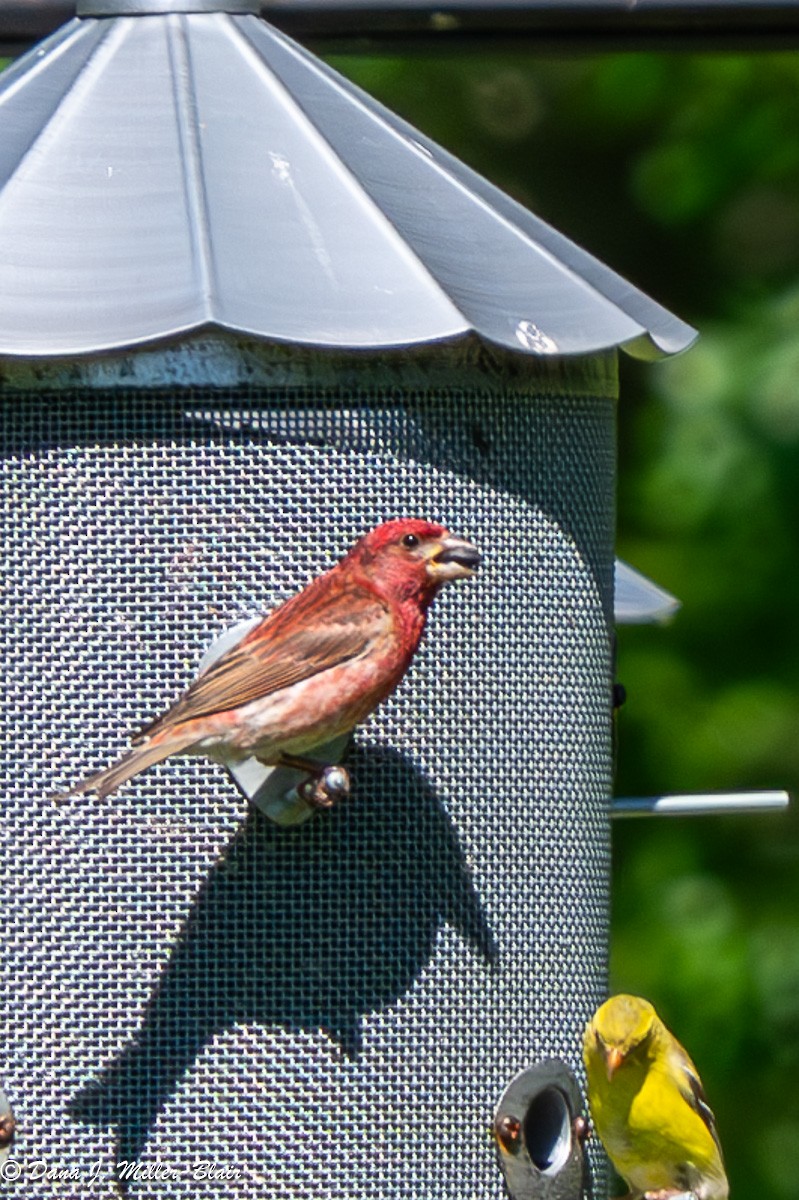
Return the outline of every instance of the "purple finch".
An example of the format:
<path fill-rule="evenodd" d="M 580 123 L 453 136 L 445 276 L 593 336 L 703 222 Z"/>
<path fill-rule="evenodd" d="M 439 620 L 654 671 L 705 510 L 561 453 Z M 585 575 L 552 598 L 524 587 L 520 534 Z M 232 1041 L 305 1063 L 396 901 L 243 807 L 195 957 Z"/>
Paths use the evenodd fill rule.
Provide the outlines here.
<path fill-rule="evenodd" d="M 413 518 L 384 522 L 360 539 L 338 564 L 267 615 L 238 642 L 202 672 L 183 695 L 168 711 L 135 737 L 133 748 L 112 766 L 84 780 L 66 795 L 94 791 L 103 798 L 131 777 L 174 754 L 200 754 L 229 765 L 254 756 L 264 764 L 294 766 L 319 775 L 319 765 L 306 757 L 311 750 L 349 732 L 395 689 L 411 663 L 423 633 L 430 604 L 443 584 L 472 574 L 480 562 L 479 552 L 468 542 L 455 537 L 440 525 Z"/>

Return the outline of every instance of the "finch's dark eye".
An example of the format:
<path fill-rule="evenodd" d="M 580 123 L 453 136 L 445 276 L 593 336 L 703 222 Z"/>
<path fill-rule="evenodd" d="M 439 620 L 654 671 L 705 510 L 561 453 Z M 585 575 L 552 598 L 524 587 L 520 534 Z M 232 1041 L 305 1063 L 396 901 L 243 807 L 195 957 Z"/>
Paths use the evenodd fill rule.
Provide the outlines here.
<path fill-rule="evenodd" d="M 402 538 L 402 545 L 409 549 L 416 547 L 419 543 L 419 539 L 416 535 L 408 534 Z"/>

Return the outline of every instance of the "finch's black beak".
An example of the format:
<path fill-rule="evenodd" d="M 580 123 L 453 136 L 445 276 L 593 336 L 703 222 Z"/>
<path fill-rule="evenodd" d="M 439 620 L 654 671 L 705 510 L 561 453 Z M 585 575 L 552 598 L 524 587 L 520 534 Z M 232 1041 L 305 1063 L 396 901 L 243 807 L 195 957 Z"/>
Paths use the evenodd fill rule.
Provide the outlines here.
<path fill-rule="evenodd" d="M 480 564 L 481 556 L 476 547 L 467 541 L 447 535 L 437 545 L 432 547 L 427 565 L 429 575 L 438 582 L 442 582 L 471 576 Z"/>
<path fill-rule="evenodd" d="M 435 562 L 439 564 L 455 563 L 470 570 L 476 570 L 481 561 L 480 552 L 472 545 L 466 542 L 460 542 L 447 546 L 435 556 Z"/>

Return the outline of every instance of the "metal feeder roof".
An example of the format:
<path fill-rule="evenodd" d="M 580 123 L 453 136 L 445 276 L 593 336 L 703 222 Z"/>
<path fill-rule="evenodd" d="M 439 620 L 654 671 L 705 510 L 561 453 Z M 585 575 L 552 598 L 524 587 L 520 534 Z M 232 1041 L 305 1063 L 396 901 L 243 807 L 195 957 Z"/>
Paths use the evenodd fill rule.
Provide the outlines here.
<path fill-rule="evenodd" d="M 369 349 L 427 343 L 474 333 L 490 342 L 533 355 L 589 354 L 620 346 L 639 356 L 654 357 L 684 349 L 696 334 L 688 327 L 284 35 L 232 0 L 227 11 L 175 11 L 203 6 L 190 0 L 93 0 L 71 21 L 0 76 L 0 353 L 8 355 L 72 355 L 122 348 L 211 326 L 283 343 Z"/>

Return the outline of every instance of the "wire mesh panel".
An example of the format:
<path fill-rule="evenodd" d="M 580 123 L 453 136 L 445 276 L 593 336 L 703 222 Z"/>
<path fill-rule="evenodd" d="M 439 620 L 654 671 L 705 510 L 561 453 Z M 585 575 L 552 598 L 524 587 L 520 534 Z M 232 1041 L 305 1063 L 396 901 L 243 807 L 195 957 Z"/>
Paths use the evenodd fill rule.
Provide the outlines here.
<path fill-rule="evenodd" d="M 3 394 L 3 821 L 0 824 L 3 939 L 0 1076 L 19 1122 L 13 1195 L 492 1200 L 503 1193 L 489 1132 L 494 1107 L 511 1076 L 538 1057 L 560 1055 L 578 1069 L 581 1026 L 605 991 L 614 417 L 612 359 L 497 374 L 496 363 L 479 354 L 457 369 L 395 360 L 292 368 L 290 358 L 249 352 L 228 380 L 230 345 L 86 368 L 52 369 L 13 384 Z M 354 786 L 349 799 L 294 830 L 274 826 L 239 795 L 224 770 L 198 758 L 166 761 L 102 802 L 87 796 L 54 806 L 51 794 L 112 759 L 127 735 L 169 704 L 193 676 L 201 654 L 236 619 L 267 609 L 328 567 L 367 529 L 392 515 L 424 516 L 474 540 L 485 556 L 479 576 L 445 590 L 435 602 L 420 655 L 392 698 L 357 733 L 349 761 Z M 195 363 L 226 360 L 228 366 L 206 386 Z"/>

